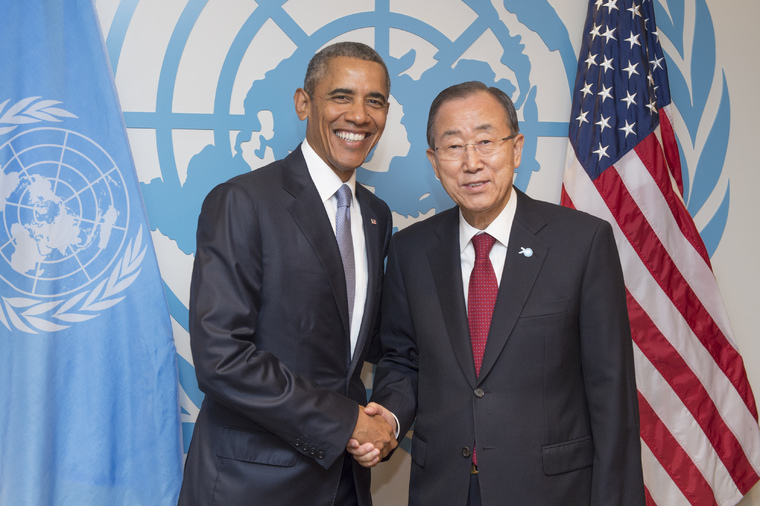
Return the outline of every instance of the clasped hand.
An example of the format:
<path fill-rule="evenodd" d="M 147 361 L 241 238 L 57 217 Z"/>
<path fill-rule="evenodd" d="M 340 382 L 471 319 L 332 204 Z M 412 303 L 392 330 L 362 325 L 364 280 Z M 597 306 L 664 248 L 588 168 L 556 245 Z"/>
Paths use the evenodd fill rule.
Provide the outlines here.
<path fill-rule="evenodd" d="M 365 407 L 359 405 L 359 416 L 353 434 L 347 445 L 347 451 L 352 454 L 359 464 L 365 467 L 374 467 L 398 445 L 395 435 L 396 425 L 395 419 L 391 413 L 382 406 L 376 403 L 370 403 Z"/>

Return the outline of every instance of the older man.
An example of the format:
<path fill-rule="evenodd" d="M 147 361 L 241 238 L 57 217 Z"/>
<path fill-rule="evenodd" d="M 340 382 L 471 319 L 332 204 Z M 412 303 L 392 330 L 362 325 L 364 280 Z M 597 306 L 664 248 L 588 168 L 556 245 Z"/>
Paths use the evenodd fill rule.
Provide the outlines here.
<path fill-rule="evenodd" d="M 429 109 L 427 154 L 436 175 L 457 206 L 397 233 L 391 241 L 383 293 L 381 336 L 385 354 L 377 368 L 373 399 L 398 415 L 402 431 L 410 426 L 415 413 L 409 505 L 420 505 L 644 505 L 644 496 L 640 454 L 638 409 L 623 277 L 611 228 L 606 222 L 576 211 L 531 199 L 513 187 L 513 173 L 520 163 L 524 137 L 520 135 L 514 105 L 503 91 L 470 81 L 442 91 Z M 357 444 L 351 450 L 361 462 L 375 463 Z"/>

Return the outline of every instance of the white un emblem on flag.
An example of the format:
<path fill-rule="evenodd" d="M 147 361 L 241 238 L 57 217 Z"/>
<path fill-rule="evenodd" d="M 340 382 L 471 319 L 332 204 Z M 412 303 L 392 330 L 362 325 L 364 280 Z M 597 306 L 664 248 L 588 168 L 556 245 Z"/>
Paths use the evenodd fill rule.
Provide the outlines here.
<path fill-rule="evenodd" d="M 60 330 L 75 322 L 87 320 L 120 301 L 119 293 L 133 281 L 142 260 L 141 231 L 137 237 L 137 246 L 122 252 L 129 224 L 129 196 L 119 169 L 105 150 L 90 139 L 70 130 L 55 128 L 37 128 L 19 133 L 0 147 L 0 160 L 4 161 L 0 173 L 0 213 L 3 225 L 0 229 L 0 277 L 18 292 L 15 297 L 3 298 L 9 316 L 0 320 L 6 327 L 31 333 Z M 99 280 L 94 288 L 85 289 Z"/>

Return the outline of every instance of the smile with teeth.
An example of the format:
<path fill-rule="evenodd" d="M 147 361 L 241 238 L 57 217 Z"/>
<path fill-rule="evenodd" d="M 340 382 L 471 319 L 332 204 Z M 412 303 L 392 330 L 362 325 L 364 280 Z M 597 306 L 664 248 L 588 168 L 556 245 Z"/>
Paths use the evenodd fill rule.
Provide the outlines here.
<path fill-rule="evenodd" d="M 471 183 L 464 185 L 470 188 L 477 188 L 485 184 L 485 182 L 474 182 L 476 183 Z"/>
<path fill-rule="evenodd" d="M 344 131 L 335 131 L 336 135 L 340 138 L 344 140 L 353 142 L 360 141 L 364 140 L 368 135 L 364 133 L 355 133 Z"/>

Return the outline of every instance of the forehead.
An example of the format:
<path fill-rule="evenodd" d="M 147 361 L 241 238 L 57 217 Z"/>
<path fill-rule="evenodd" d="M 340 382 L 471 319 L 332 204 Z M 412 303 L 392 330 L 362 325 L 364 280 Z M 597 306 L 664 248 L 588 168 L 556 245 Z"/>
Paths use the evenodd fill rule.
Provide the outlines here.
<path fill-rule="evenodd" d="M 325 74 L 315 86 L 325 92 L 338 88 L 344 88 L 357 92 L 362 91 L 368 93 L 380 93 L 387 97 L 388 93 L 385 70 L 381 64 L 374 62 L 357 58 L 339 56 L 333 58 L 328 61 Z"/>
<path fill-rule="evenodd" d="M 463 135 L 480 131 L 487 131 L 504 132 L 508 131 L 508 117 L 501 103 L 489 93 L 480 91 L 465 97 L 449 99 L 441 105 L 435 117 L 433 125 L 436 136 L 451 135 Z"/>

